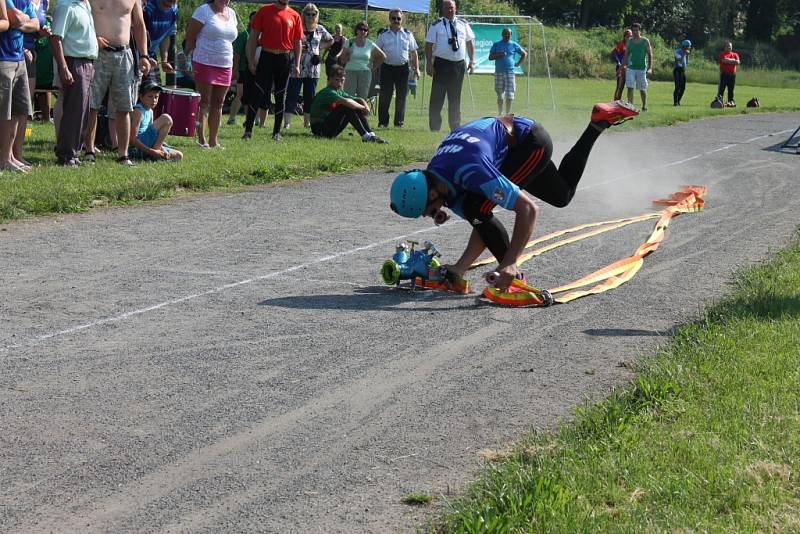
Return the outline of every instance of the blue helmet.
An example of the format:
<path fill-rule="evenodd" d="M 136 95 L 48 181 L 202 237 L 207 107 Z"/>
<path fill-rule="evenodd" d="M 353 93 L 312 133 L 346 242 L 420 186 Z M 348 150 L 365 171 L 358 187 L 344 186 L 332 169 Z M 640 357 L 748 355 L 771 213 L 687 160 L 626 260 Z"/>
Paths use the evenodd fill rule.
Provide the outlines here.
<path fill-rule="evenodd" d="M 427 180 L 425 174 L 419 170 L 405 171 L 396 177 L 391 187 L 390 194 L 390 206 L 392 210 L 402 216 L 410 218 L 416 218 L 422 215 L 427 205 L 428 189 Z"/>
<path fill-rule="evenodd" d="M 681 46 L 684 47 L 692 47 L 692 43 L 689 39 L 685 39 L 681 42 Z"/>

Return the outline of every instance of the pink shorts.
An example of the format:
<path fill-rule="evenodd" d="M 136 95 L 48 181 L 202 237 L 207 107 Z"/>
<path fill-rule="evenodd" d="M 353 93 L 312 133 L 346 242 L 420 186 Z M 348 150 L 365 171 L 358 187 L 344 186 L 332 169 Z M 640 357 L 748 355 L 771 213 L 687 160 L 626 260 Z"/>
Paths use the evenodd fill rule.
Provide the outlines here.
<path fill-rule="evenodd" d="M 195 82 L 203 83 L 211 85 L 229 87 L 232 79 L 232 67 L 219 67 L 206 65 L 195 61 L 192 62 L 192 67 L 194 74 Z"/>

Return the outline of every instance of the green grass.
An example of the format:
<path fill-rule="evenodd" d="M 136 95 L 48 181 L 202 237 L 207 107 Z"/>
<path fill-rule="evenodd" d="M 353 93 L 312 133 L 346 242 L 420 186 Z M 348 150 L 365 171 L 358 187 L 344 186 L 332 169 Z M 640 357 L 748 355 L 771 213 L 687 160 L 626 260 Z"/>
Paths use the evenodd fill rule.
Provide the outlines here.
<path fill-rule="evenodd" d="M 416 492 L 412 492 L 404 496 L 402 500 L 403 503 L 408 505 L 415 506 L 421 506 L 428 505 L 432 501 L 432 497 L 428 494 Z"/>
<path fill-rule="evenodd" d="M 735 280 L 733 294 L 708 309 L 701 319 L 678 330 L 667 350 L 639 363 L 636 379 L 599 404 L 580 408 L 575 419 L 554 433 L 534 433 L 523 438 L 510 455 L 488 466 L 484 476 L 436 529 L 445 532 L 508 532 L 687 531 L 740 532 L 772 531 L 797 532 L 800 528 L 800 301 L 800 242 L 796 242 L 769 264 L 743 272 Z"/>
<path fill-rule="evenodd" d="M 283 143 L 271 142 L 269 128 L 256 130 L 250 143 L 241 141 L 241 116 L 238 126 L 223 126 L 221 137 L 225 151 L 202 151 L 191 139 L 171 137 L 169 141 L 185 153 L 185 161 L 178 163 L 149 163 L 128 170 L 115 163 L 111 155 L 101 156 L 96 165 L 72 169 L 56 167 L 53 153 L 54 133 L 51 124 L 32 124 L 32 135 L 25 146 L 25 157 L 36 165 L 34 171 L 25 175 L 6 173 L 0 174 L 0 221 L 53 213 L 83 212 L 93 207 L 155 200 L 189 192 L 228 190 L 254 185 L 369 169 L 381 171 L 428 159 L 445 133 L 433 133 L 427 130 L 427 110 L 420 111 L 421 87 L 417 99 L 409 98 L 406 126 L 403 130 L 391 129 L 379 132 L 391 142 L 385 146 L 362 144 L 358 137 L 348 135 L 349 129 L 336 140 L 314 139 L 296 118 Z M 530 103 L 526 105 L 526 81 L 519 79 L 515 112 L 533 117 L 542 122 L 556 139 L 572 140 L 585 125 L 593 102 L 610 100 L 613 92 L 613 81 L 553 79 L 557 110 L 551 110 L 549 85 L 541 78 L 532 81 Z M 744 107 L 733 110 L 711 110 L 707 106 L 715 94 L 715 87 L 689 83 L 682 108 L 672 107 L 672 83 L 654 82 L 650 91 L 650 111 L 620 127 L 626 129 L 671 124 L 700 117 L 744 113 Z M 465 82 L 462 111 L 465 120 L 496 113 L 492 75 L 470 77 L 475 106 L 470 98 L 469 85 Z M 749 87 L 739 84 L 737 88 L 741 105 L 752 96 L 758 96 L 763 106 L 759 111 L 800 110 L 796 89 Z"/>

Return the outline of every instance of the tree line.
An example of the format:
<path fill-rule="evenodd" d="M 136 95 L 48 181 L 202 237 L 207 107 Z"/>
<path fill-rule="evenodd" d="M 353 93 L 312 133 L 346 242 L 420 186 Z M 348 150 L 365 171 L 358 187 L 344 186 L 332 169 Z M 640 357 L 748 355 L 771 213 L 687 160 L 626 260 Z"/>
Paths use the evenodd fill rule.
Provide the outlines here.
<path fill-rule="evenodd" d="M 621 28 L 640 21 L 646 31 L 660 35 L 667 41 L 677 41 L 687 37 L 701 46 L 714 37 L 740 38 L 749 41 L 767 42 L 778 45 L 786 51 L 798 48 L 800 36 L 800 3 L 796 0 L 513 0 L 520 13 L 535 16 L 547 24 L 567 25 L 583 29 L 599 26 Z"/>

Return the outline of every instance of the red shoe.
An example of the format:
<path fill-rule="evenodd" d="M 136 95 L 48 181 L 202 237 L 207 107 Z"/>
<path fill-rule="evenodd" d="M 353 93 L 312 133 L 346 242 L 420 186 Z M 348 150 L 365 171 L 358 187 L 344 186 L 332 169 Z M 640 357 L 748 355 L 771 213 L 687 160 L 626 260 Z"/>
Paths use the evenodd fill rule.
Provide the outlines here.
<path fill-rule="evenodd" d="M 627 120 L 631 119 L 639 114 L 639 110 L 631 104 L 621 100 L 608 103 L 599 103 L 594 106 L 592 112 L 591 121 L 597 123 L 607 122 L 609 126 L 619 124 Z"/>

